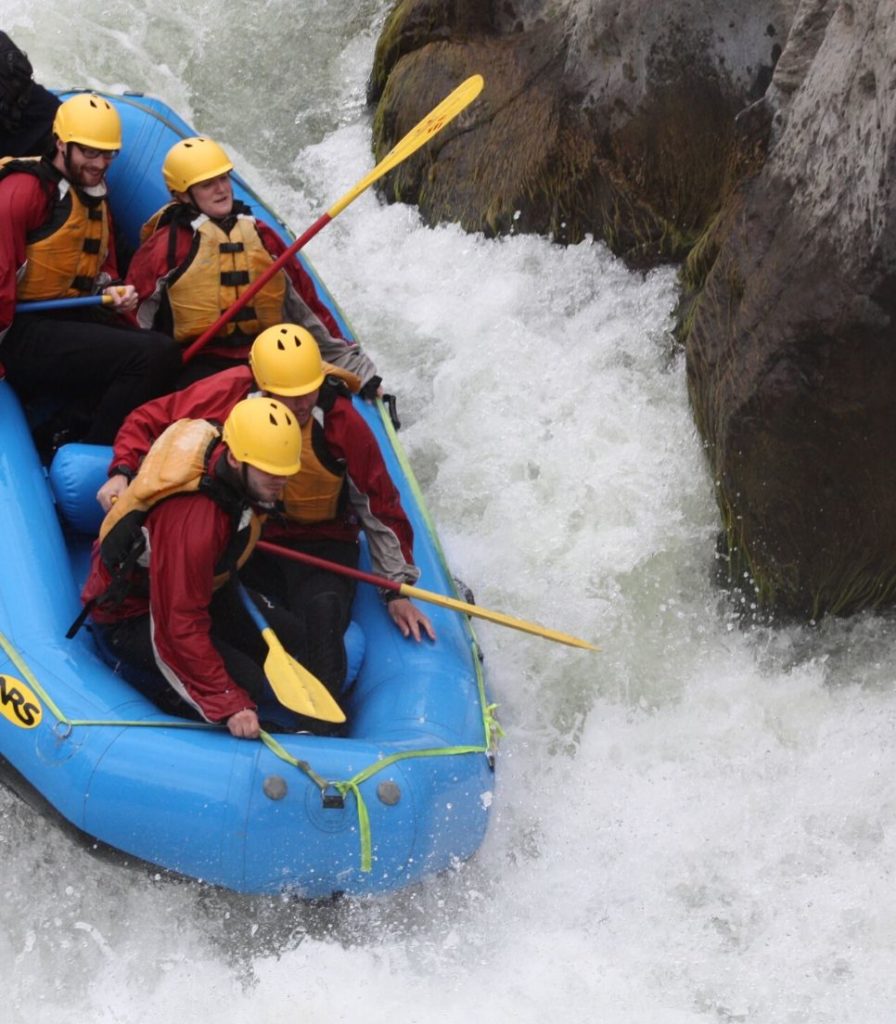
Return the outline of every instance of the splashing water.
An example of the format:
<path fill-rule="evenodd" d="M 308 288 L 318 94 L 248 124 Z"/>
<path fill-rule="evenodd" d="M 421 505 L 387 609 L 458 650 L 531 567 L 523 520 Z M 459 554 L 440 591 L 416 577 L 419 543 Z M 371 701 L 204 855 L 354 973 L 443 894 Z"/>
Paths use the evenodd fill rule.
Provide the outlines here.
<path fill-rule="evenodd" d="M 473 588 L 478 603 L 600 642 L 601 654 L 572 650 L 490 624 L 476 626 L 504 730 L 491 829 L 479 856 L 444 876 L 390 897 L 309 905 L 216 892 L 99 858 L 5 791 L 0 791 L 0 957 L 6 966 L 5 1020 L 17 1024 L 174 1022 L 189 1019 L 327 1022 L 566 1021 L 671 1024 L 725 1021 L 862 1024 L 892 1020 L 896 1002 L 892 968 L 896 911 L 891 893 L 896 813 L 891 777 L 896 726 L 894 624 L 877 615 L 807 627 L 745 629 L 712 580 L 718 516 L 686 395 L 683 360 L 667 339 L 677 292 L 673 269 L 635 275 L 590 240 L 564 250 L 531 236 L 489 241 L 448 226 L 427 230 L 412 207 L 383 207 L 371 191 L 360 197 L 307 250 L 400 401 L 402 437 L 454 572 Z M 372 167 L 364 92 L 376 38 L 391 5 L 383 0 L 271 0 L 262 5 L 106 2 L 0 1 L 5 30 L 27 51 L 43 85 L 137 90 L 161 96 L 198 128 L 222 140 L 251 184 L 298 234 Z"/>

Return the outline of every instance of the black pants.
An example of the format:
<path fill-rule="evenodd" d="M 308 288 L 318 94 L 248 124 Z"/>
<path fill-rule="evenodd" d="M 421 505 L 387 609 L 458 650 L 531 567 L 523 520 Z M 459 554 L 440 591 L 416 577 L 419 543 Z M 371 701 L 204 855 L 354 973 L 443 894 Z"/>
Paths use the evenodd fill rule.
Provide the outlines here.
<path fill-rule="evenodd" d="M 67 318 L 38 314 L 17 315 L 0 345 L 0 357 L 8 379 L 23 402 L 43 397 L 70 405 L 74 416 L 86 409 L 87 429 L 77 440 L 94 444 L 111 444 L 125 416 L 143 402 L 172 390 L 181 365 L 179 346 L 168 336 L 130 327 L 118 319 L 96 312 L 75 316 L 76 311 L 67 311 Z"/>
<path fill-rule="evenodd" d="M 270 731 L 303 729 L 317 733 L 330 733 L 334 728 L 326 723 L 297 714 L 279 704 L 265 675 L 263 666 L 269 650 L 267 643 L 244 608 L 234 585 L 227 584 L 216 592 L 209 607 L 212 623 L 210 637 L 229 674 L 256 702 L 262 727 Z M 145 615 L 108 625 L 93 624 L 92 628 L 104 657 L 120 674 L 152 701 L 170 713 L 196 719 L 201 717 L 169 685 L 157 667 L 151 640 L 149 615 Z M 269 625 L 287 652 L 308 668 L 305 627 L 301 620 L 250 591 L 250 595 L 261 610 Z"/>
<path fill-rule="evenodd" d="M 241 571 L 242 578 L 256 590 L 305 620 L 307 635 L 307 666 L 336 696 L 344 690 L 347 670 L 344 635 L 349 625 L 356 581 L 331 571 L 314 567 L 256 549 Z M 334 541 L 291 543 L 296 550 L 353 568 L 358 564 L 359 548 L 357 543 Z"/>

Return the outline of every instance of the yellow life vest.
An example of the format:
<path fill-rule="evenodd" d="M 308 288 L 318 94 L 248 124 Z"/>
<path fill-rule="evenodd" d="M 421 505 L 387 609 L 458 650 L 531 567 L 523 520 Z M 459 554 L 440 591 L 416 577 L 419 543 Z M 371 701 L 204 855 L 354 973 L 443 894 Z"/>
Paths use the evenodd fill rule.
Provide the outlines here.
<path fill-rule="evenodd" d="M 175 495 L 204 492 L 224 507 L 231 506 L 231 511 L 245 511 L 247 522 L 241 524 L 235 539 L 242 548 L 234 558 L 226 559 L 221 571 L 215 575 L 213 584 L 216 590 L 248 559 L 259 537 L 264 517 L 258 515 L 250 508 L 237 507 L 237 502 L 223 500 L 221 490 L 207 474 L 209 459 L 221 436 L 220 429 L 210 421 L 185 419 L 174 422 L 159 437 L 149 450 L 136 475 L 102 521 L 99 532 L 100 549 L 103 560 L 114 576 L 125 567 L 131 568 L 139 562 L 145 548 L 142 525 L 150 510 L 162 501 Z"/>
<path fill-rule="evenodd" d="M 288 520 L 306 525 L 323 522 L 336 518 L 343 500 L 345 477 L 345 467 L 329 452 L 322 425 L 313 415 L 302 429 L 302 462 L 300 471 L 288 479 L 283 496 L 284 509 Z M 338 395 L 348 392 L 359 393 L 362 383 L 360 377 L 352 372 L 325 362 L 323 366 L 327 379 L 321 390 L 318 407 L 324 417 Z"/>
<path fill-rule="evenodd" d="M 17 283 L 17 301 L 26 301 L 73 297 L 89 294 L 94 291 L 96 279 L 109 253 L 110 224 L 106 197 L 89 195 L 63 177 L 57 181 L 39 157 L 0 161 L 0 177 L 13 173 L 29 173 L 45 181 L 55 181 L 56 195 L 49 218 L 42 226 L 28 234 L 26 241 L 26 261 L 24 273 Z"/>
<path fill-rule="evenodd" d="M 141 227 L 139 235 L 139 244 L 141 245 L 146 242 L 148 238 L 158 230 L 163 219 L 182 204 L 171 202 L 162 207 L 153 214 Z"/>
<path fill-rule="evenodd" d="M 173 337 L 180 343 L 189 343 L 215 322 L 272 263 L 273 259 L 264 246 L 251 216 L 239 215 L 228 234 L 213 220 L 203 217 L 195 229 L 193 247 L 189 256 L 167 279 L 167 295 L 173 322 Z M 274 275 L 222 329 L 218 337 L 224 339 L 235 334 L 235 341 L 253 337 L 264 329 L 282 321 L 287 288 L 284 273 Z"/>
<path fill-rule="evenodd" d="M 336 517 L 339 508 L 345 480 L 345 471 L 329 453 L 324 438 L 323 426 L 312 416 L 302 429 L 302 452 L 301 469 L 287 481 L 283 497 L 284 508 L 288 520 L 306 525 L 330 520 Z"/>

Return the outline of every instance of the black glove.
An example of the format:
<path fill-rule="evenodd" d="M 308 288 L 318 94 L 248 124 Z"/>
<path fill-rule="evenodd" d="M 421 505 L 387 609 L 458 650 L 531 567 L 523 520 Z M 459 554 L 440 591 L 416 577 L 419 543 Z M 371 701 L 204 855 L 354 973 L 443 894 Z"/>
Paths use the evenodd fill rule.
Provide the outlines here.
<path fill-rule="evenodd" d="M 362 387 L 359 393 L 362 398 L 367 401 L 373 401 L 376 399 L 378 390 L 382 383 L 382 377 L 374 375 Z"/>

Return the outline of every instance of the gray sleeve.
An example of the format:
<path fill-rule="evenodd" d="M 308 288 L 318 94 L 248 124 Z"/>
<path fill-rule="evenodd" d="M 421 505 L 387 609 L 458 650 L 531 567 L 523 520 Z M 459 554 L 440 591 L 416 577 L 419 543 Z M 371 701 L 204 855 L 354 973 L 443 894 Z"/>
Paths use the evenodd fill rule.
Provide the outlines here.
<path fill-rule="evenodd" d="M 368 497 L 358 489 L 351 477 L 346 476 L 349 502 L 364 530 L 368 545 L 373 572 L 394 582 L 412 584 L 421 576 L 419 568 L 405 560 L 400 541 L 392 529 L 373 514 Z"/>

